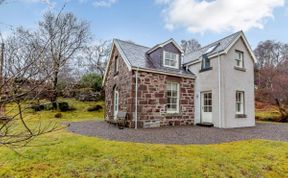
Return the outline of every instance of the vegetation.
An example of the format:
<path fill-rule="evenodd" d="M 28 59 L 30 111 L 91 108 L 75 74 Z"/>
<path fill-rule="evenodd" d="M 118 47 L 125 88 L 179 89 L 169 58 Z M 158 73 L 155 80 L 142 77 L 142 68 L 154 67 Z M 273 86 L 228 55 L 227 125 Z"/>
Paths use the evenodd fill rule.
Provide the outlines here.
<path fill-rule="evenodd" d="M 0 177 L 93 177 L 97 176 L 110 177 L 180 177 L 259 177 L 263 176 L 272 177 L 286 177 L 288 174 L 288 143 L 283 142 L 260 140 L 251 140 L 234 142 L 221 144 L 203 145 L 189 145 L 185 146 L 175 145 L 147 144 L 112 141 L 74 134 L 64 129 L 37 137 L 25 147 L 17 149 L 20 155 L 8 148 L 0 147 Z M 103 102 L 80 102 L 74 99 L 58 99 L 62 102 L 66 102 L 75 107 L 76 111 L 61 112 L 56 110 L 35 112 L 31 109 L 24 112 L 29 116 L 28 123 L 32 127 L 38 124 L 39 117 L 42 122 L 47 122 L 52 120 L 60 125 L 68 121 L 93 120 L 100 120 L 103 116 L 103 109 L 99 112 L 88 112 L 87 109 L 96 105 L 103 105 Z M 53 118 L 56 113 L 60 113 L 64 116 L 60 119 Z M 12 104 L 8 107 L 14 107 Z"/>
<path fill-rule="evenodd" d="M 276 122 L 280 120 L 280 114 L 278 110 L 277 106 L 274 106 L 268 103 L 256 102 L 256 120 L 265 121 L 272 121 Z"/>
<path fill-rule="evenodd" d="M 101 92 L 102 90 L 102 76 L 96 73 L 88 73 L 83 75 L 80 81 L 80 85 L 85 88 L 90 88 L 94 91 L 97 92 L 95 91 Z"/>

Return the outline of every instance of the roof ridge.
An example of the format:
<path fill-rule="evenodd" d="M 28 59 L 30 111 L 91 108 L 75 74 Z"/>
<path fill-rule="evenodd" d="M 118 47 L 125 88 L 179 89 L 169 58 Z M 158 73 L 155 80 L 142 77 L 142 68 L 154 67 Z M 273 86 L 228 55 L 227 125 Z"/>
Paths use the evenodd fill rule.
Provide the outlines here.
<path fill-rule="evenodd" d="M 137 44 L 136 43 L 124 40 L 122 40 L 115 38 L 115 40 L 116 40 L 127 43 L 137 46 L 148 48 L 150 49 L 151 48 L 143 45 Z"/>
<path fill-rule="evenodd" d="M 191 54 L 195 52 L 197 52 L 215 43 L 219 43 L 221 41 L 234 35 L 238 33 L 241 33 L 243 31 L 241 30 L 239 31 L 238 31 L 234 33 L 224 37 L 216 41 L 209 43 L 209 44 L 202 47 L 197 50 L 186 54 L 187 55 Z"/>

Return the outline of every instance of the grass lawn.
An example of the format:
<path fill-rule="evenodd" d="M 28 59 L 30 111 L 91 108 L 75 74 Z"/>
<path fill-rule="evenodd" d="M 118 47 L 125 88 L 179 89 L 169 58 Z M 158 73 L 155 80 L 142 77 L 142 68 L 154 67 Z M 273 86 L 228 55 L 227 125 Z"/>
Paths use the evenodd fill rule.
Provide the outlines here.
<path fill-rule="evenodd" d="M 0 147 L 0 177 L 96 177 L 94 176 L 113 177 L 231 177 L 288 177 L 288 143 L 264 140 L 251 140 L 220 144 L 206 145 L 189 145 L 185 146 L 173 145 L 148 144 L 113 141 L 73 134 L 65 130 L 61 130 L 40 137 L 32 141 L 29 147 L 19 149 L 21 156 L 7 148 Z M 103 118 L 103 112 L 86 112 L 86 107 L 97 103 L 83 103 L 72 100 L 68 100 L 78 109 L 70 113 L 64 113 L 63 119 L 54 119 L 54 113 L 48 111 L 40 112 L 37 115 L 44 121 L 54 120 L 58 123 L 65 121 L 72 121 Z M 28 124 L 36 124 L 37 120 L 35 112 L 27 111 L 28 116 L 32 119 Z"/>

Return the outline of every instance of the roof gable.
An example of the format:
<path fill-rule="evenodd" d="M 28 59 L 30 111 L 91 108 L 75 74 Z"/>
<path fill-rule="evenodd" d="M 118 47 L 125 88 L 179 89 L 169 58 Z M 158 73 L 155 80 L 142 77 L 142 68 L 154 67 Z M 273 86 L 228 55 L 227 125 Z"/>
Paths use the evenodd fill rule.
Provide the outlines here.
<path fill-rule="evenodd" d="M 168 44 L 171 43 L 178 49 L 180 53 L 183 53 L 183 51 L 180 45 L 178 45 L 178 43 L 172 38 L 162 43 L 156 45 L 147 51 L 147 54 L 149 54 L 156 50 L 157 49 L 161 47 L 162 48 Z"/>
<path fill-rule="evenodd" d="M 242 38 L 244 42 L 244 44 L 247 48 L 251 56 L 255 63 L 256 63 L 256 58 L 254 55 L 250 45 L 249 44 L 243 32 L 244 31 L 240 31 L 223 38 L 208 45 L 203 47 L 196 51 L 185 55 L 184 58 L 184 65 L 187 64 L 193 63 L 194 62 L 198 62 L 203 54 L 207 54 L 209 58 L 219 55 L 223 54 L 227 54 L 228 52 L 231 48 L 238 40 L 240 38 Z M 208 53 L 207 52 L 212 46 L 216 46 L 215 49 L 214 49 Z"/>

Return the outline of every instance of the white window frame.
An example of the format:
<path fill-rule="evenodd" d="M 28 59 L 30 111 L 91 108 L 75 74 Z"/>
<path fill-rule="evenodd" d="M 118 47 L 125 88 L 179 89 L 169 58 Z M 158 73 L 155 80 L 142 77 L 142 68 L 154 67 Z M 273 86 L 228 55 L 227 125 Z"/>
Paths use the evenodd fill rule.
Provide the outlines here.
<path fill-rule="evenodd" d="M 171 68 L 179 69 L 179 54 L 171 52 L 165 51 L 163 51 L 163 66 Z M 173 65 L 166 64 L 166 53 L 175 54 L 176 56 L 176 60 L 175 58 L 176 62 L 176 66 L 171 66 Z M 167 58 L 169 60 L 173 60 L 175 59 Z"/>
<path fill-rule="evenodd" d="M 235 57 L 236 64 L 236 67 L 243 68 L 244 68 L 244 52 L 242 51 L 237 50 L 235 51 L 236 55 L 236 59 Z M 239 63 L 241 65 L 238 65 L 238 61 Z"/>
<path fill-rule="evenodd" d="M 119 110 L 119 92 L 115 89 L 114 88 L 113 101 L 113 107 L 114 119 L 118 118 L 117 117 L 117 114 Z"/>
<path fill-rule="evenodd" d="M 167 102 L 166 105 L 166 112 L 169 113 L 179 113 L 180 97 L 180 88 L 179 83 L 175 82 L 170 82 L 166 83 L 165 89 Z M 172 92 L 171 92 L 171 96 L 168 96 L 167 91 L 169 90 L 167 89 L 169 85 L 171 91 L 174 91 L 172 89 L 172 85 L 175 85 L 176 83 L 177 92 L 176 105 L 176 109 L 174 110 L 170 109 L 172 108 L 168 109 L 167 107 L 168 105 L 168 97 L 172 98 L 176 98 L 172 96 Z M 174 104 L 176 103 L 171 103 Z"/>
<path fill-rule="evenodd" d="M 235 95 L 236 99 L 235 97 L 236 103 L 236 114 L 245 114 L 245 92 L 243 91 L 236 91 L 236 97 Z M 240 112 L 238 109 L 238 105 L 240 105 Z M 238 96 L 239 94 L 240 98 Z"/>

